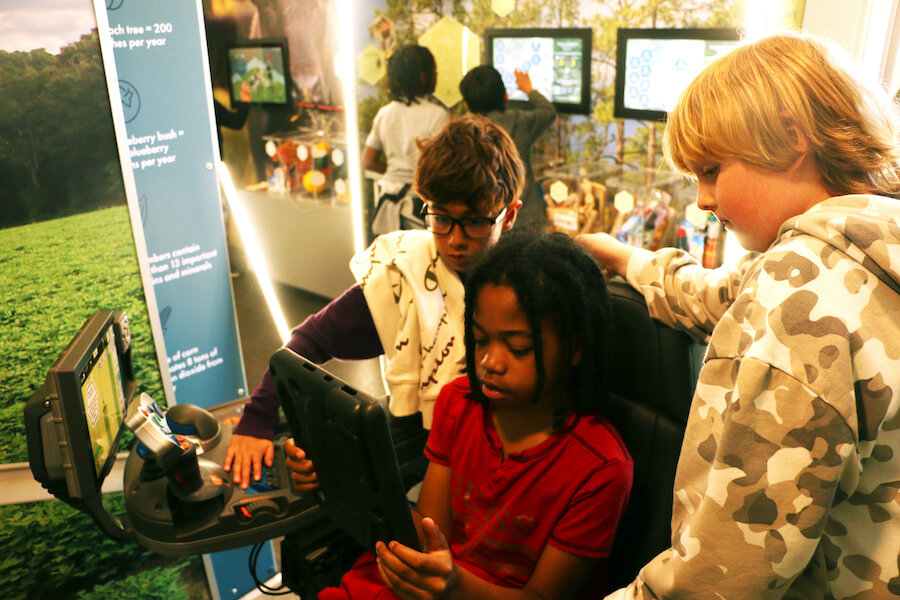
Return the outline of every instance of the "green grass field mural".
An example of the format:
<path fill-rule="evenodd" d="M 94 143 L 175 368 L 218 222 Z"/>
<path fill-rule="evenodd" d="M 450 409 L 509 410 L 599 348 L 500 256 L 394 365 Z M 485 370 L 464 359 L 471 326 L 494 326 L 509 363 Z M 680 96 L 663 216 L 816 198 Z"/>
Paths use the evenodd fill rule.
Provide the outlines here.
<path fill-rule="evenodd" d="M 133 360 L 139 389 L 164 403 L 163 391 L 149 325 L 127 209 L 124 205 L 52 220 L 0 230 L 0 434 L 0 463 L 28 461 L 22 411 L 25 403 L 43 382 L 47 371 L 87 318 L 97 310 L 125 310 L 129 315 L 133 339 Z M 0 507 L 0 581 L 5 597 L 14 599 L 123 597 L 144 598 L 185 598 L 191 581 L 203 581 L 201 558 L 173 559 L 155 555 L 134 543 L 124 544 L 107 539 L 89 517 L 55 500 Z M 114 514 L 124 515 L 123 494 L 109 494 L 103 501 Z"/>
<path fill-rule="evenodd" d="M 22 410 L 26 401 L 43 382 L 47 371 L 87 318 L 98 310 L 125 310 L 129 315 L 133 339 L 133 361 L 139 388 L 159 401 L 164 399 L 126 207 L 120 206 L 0 231 L 0 333 L 0 462 L 19 462 L 27 460 Z"/>

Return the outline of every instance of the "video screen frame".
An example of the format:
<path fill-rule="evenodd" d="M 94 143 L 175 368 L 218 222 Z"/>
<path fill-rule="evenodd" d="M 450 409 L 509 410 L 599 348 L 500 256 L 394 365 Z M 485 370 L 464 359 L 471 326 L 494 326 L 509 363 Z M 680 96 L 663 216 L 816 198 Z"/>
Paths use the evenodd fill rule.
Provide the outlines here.
<path fill-rule="evenodd" d="M 617 118 L 653 121 L 666 121 L 668 110 L 633 107 L 628 104 L 626 87 L 629 83 L 629 70 L 628 57 L 629 43 L 636 41 L 698 41 L 707 43 L 720 42 L 735 42 L 735 47 L 742 41 L 741 30 L 734 28 L 619 28 L 617 34 L 617 43 L 613 116 Z M 682 86 L 672 93 L 678 96 L 697 73 L 693 73 L 685 78 Z"/>
<path fill-rule="evenodd" d="M 274 381 L 285 416 L 295 439 L 299 441 L 315 464 L 320 488 L 313 493 L 327 515 L 363 547 L 373 547 L 376 541 L 388 542 L 393 539 L 418 550 L 419 544 L 389 427 L 386 409 L 377 399 L 351 386 L 319 365 L 313 363 L 286 348 L 281 348 L 270 357 L 269 371 Z"/>
<path fill-rule="evenodd" d="M 29 456 L 33 474 L 52 492 L 63 485 L 69 498 L 91 498 L 100 494 L 103 481 L 112 468 L 123 432 L 125 416 L 136 386 L 130 359 L 130 337 L 126 317 L 123 312 L 99 311 L 88 319 L 50 369 L 44 384 L 26 404 L 25 415 Z M 91 404 L 101 398 L 103 393 L 115 395 L 116 406 L 110 423 L 110 414 Z M 102 438 L 104 446 L 98 446 L 97 429 L 92 430 L 91 423 L 106 430 Z M 99 394 L 95 397 L 85 398 L 91 388 Z"/>
<path fill-rule="evenodd" d="M 576 67 L 581 83 L 580 93 L 576 101 L 559 101 L 554 99 L 552 91 L 549 95 L 537 85 L 534 86 L 553 103 L 557 111 L 562 114 L 580 114 L 587 115 L 591 113 L 591 74 L 593 30 L 589 28 L 499 28 L 485 30 L 484 34 L 485 54 L 483 63 L 495 66 L 495 42 L 509 39 L 538 38 L 556 44 L 562 40 L 577 40 L 581 45 L 579 63 Z M 526 105 L 526 101 L 515 99 L 516 86 L 513 81 L 507 81 L 508 77 L 504 80 L 510 97 L 507 105 L 512 108 L 520 108 Z"/>
<path fill-rule="evenodd" d="M 283 39 L 256 39 L 245 42 L 229 45 L 226 49 L 226 60 L 228 68 L 228 88 L 232 104 L 255 104 L 273 106 L 288 106 L 293 103 L 292 90 L 292 81 L 287 41 Z M 239 70 L 237 61 L 241 57 L 248 63 L 255 58 L 272 69 L 271 77 L 275 80 L 276 92 L 270 93 L 254 89 L 254 83 L 248 80 L 247 70 Z M 264 82 L 266 76 L 264 73 L 257 76 Z"/>

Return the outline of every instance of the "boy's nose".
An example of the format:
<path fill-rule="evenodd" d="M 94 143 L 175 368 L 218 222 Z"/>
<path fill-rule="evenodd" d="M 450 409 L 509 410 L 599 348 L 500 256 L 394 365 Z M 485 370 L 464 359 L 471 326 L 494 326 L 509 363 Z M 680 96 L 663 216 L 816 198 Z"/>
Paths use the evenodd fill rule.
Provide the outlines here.
<path fill-rule="evenodd" d="M 698 188 L 697 201 L 697 206 L 701 209 L 712 213 L 716 207 L 714 188 L 709 185 L 701 183 Z"/>
<path fill-rule="evenodd" d="M 453 228 L 449 234 L 449 241 L 450 245 L 457 248 L 466 246 L 468 242 L 468 238 L 465 234 L 461 225 L 455 223 Z"/>

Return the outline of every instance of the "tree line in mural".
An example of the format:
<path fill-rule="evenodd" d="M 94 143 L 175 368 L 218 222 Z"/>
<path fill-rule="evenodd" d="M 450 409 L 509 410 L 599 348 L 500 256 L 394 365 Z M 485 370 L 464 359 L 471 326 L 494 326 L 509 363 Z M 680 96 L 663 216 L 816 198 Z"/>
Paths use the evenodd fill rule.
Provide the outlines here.
<path fill-rule="evenodd" d="M 0 52 L 0 182 L 0 227 L 29 223 L 124 203 L 124 194 L 105 78 L 100 56 L 98 35 L 92 31 L 54 55 L 42 49 L 25 52 Z"/>
<path fill-rule="evenodd" d="M 419 24 L 433 22 L 424 16 L 449 14 L 480 36 L 489 28 L 559 27 L 589 27 L 593 29 L 592 54 L 592 114 L 589 119 L 569 118 L 560 120 L 559 131 L 545 135 L 545 144 L 551 136 L 562 141 L 566 162 L 610 160 L 620 164 L 658 164 L 657 150 L 662 131 L 655 123 L 642 124 L 626 134 L 625 122 L 613 118 L 614 76 L 617 28 L 639 28 L 734 27 L 739 24 L 744 3 L 738 0 L 517 0 L 513 11 L 505 17 L 498 16 L 491 8 L 492 0 L 450 0 L 449 4 L 436 0 L 387 0 L 385 11 L 376 10 L 376 16 L 386 16 L 395 22 L 398 44 L 413 43 L 423 33 Z M 361 106 L 361 117 L 369 113 Z"/>

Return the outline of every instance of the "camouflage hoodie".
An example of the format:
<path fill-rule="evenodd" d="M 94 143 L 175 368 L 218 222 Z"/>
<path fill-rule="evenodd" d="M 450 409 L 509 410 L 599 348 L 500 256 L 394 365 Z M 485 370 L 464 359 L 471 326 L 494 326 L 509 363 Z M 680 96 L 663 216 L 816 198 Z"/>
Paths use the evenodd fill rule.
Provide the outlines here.
<path fill-rule="evenodd" d="M 675 482 L 672 547 L 646 565 L 635 582 L 611 598 L 844 599 L 886 598 L 900 595 L 900 268 L 900 200 L 870 196 L 843 196 L 829 199 L 783 225 L 775 242 L 764 254 L 749 255 L 736 267 L 705 271 L 679 250 L 666 250 L 629 262 L 628 281 L 645 295 L 652 315 L 699 338 L 709 335 L 709 345 L 691 409 Z"/>

